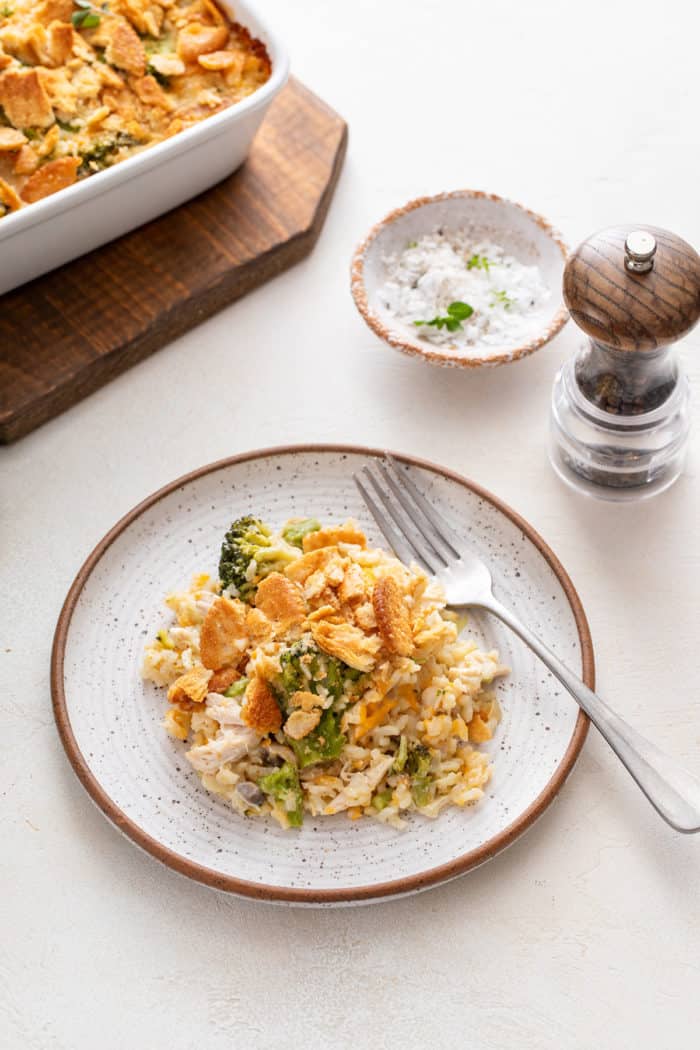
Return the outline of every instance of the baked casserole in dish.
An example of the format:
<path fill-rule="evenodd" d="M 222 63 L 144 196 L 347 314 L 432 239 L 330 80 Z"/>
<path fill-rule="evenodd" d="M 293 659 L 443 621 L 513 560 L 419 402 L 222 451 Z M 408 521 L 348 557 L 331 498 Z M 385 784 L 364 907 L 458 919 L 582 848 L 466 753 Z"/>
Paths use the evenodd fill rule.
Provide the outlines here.
<path fill-rule="evenodd" d="M 286 58 L 244 4 L 234 10 L 213 0 L 110 0 L 102 5 L 83 0 L 0 0 L 0 181 L 0 293 L 158 215 L 217 182 L 241 164 L 270 101 L 286 80 Z"/>

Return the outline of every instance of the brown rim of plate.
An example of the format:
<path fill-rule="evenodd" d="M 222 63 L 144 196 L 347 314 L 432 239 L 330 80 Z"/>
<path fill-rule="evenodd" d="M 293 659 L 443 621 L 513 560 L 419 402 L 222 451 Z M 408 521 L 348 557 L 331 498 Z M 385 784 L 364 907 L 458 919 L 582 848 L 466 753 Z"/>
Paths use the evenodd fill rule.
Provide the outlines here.
<path fill-rule="evenodd" d="M 134 507 L 100 540 L 80 569 L 67 595 L 57 623 L 51 655 L 51 690 L 54 715 L 61 740 L 69 760 L 80 782 L 107 818 L 136 844 L 174 870 L 211 887 L 257 900 L 290 902 L 300 904 L 328 904 L 378 899 L 417 891 L 461 875 L 490 859 L 505 848 L 534 823 L 555 798 L 573 767 L 586 737 L 589 720 L 581 710 L 565 754 L 546 787 L 530 806 L 507 828 L 480 846 L 446 863 L 419 874 L 373 885 L 350 888 L 309 890 L 266 885 L 227 876 L 189 860 L 164 846 L 145 832 L 114 804 L 93 774 L 75 739 L 68 714 L 63 675 L 65 648 L 72 615 L 86 581 L 106 550 L 134 520 L 160 500 L 182 486 L 205 475 L 238 463 L 282 455 L 304 453 L 342 453 L 381 457 L 387 450 L 342 444 L 301 444 L 261 449 L 222 459 L 193 471 L 164 486 Z M 592 641 L 584 610 L 574 585 L 553 552 L 529 523 L 492 494 L 456 473 L 419 458 L 400 453 L 391 453 L 404 463 L 434 472 L 465 487 L 500 511 L 524 533 L 546 560 L 565 592 L 575 619 L 581 646 L 583 682 L 594 689 L 594 661 Z"/>
<path fill-rule="evenodd" d="M 510 363 L 531 354 L 548 342 L 560 331 L 569 318 L 569 313 L 563 304 L 541 335 L 511 350 L 485 357 L 466 358 L 408 341 L 391 331 L 369 306 L 364 279 L 364 264 L 366 251 L 382 230 L 404 214 L 434 202 L 454 198 L 486 199 L 516 207 L 530 217 L 558 246 L 565 261 L 568 255 L 568 249 L 560 235 L 546 219 L 515 201 L 497 195 L 475 190 L 464 189 L 444 192 L 435 195 L 417 198 L 394 210 L 373 226 L 363 241 L 356 249 L 351 264 L 351 290 L 356 306 L 367 325 L 383 340 L 396 349 L 410 356 L 416 356 L 438 366 L 472 368 L 484 366 L 489 367 Z"/>

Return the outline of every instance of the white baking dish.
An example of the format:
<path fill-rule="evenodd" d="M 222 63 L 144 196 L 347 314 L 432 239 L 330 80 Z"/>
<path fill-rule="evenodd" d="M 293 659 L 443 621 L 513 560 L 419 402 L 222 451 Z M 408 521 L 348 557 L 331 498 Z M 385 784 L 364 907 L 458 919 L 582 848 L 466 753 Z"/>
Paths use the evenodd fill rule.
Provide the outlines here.
<path fill-rule="evenodd" d="M 271 79 L 246 99 L 161 143 L 0 220 L 0 293 L 6 292 L 141 225 L 207 189 L 235 171 L 245 159 L 254 136 L 273 98 L 283 87 L 288 75 L 288 58 L 276 38 L 265 27 L 249 3 L 236 0 L 218 0 L 227 12 L 266 44 L 272 65 Z"/>

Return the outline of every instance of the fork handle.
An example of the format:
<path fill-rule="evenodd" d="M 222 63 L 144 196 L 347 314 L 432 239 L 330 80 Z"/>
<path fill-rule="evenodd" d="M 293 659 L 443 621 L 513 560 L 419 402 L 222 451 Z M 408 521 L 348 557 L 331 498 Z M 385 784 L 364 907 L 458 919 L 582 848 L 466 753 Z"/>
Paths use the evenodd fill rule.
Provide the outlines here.
<path fill-rule="evenodd" d="M 537 655 L 574 698 L 616 754 L 658 813 L 676 830 L 686 833 L 700 832 L 700 781 L 678 766 L 676 762 L 622 719 L 553 654 L 536 636 L 505 607 L 494 601 L 482 606 L 514 631 Z"/>

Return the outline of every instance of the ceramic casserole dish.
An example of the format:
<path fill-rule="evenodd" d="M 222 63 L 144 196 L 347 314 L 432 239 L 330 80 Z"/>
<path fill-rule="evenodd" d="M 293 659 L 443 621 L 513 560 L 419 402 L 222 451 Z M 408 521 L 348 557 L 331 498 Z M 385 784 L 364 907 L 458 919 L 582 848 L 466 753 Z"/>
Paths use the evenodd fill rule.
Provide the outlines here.
<path fill-rule="evenodd" d="M 268 31 L 250 4 L 241 0 L 217 0 L 224 11 L 265 44 L 273 67 L 270 78 L 250 96 L 164 141 L 3 218 L 0 222 L 0 293 L 4 293 L 151 220 L 218 183 L 241 166 L 271 102 L 285 84 L 288 74 L 288 58 L 275 36 Z"/>

